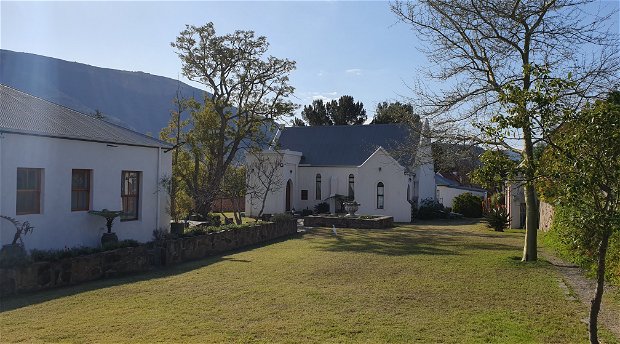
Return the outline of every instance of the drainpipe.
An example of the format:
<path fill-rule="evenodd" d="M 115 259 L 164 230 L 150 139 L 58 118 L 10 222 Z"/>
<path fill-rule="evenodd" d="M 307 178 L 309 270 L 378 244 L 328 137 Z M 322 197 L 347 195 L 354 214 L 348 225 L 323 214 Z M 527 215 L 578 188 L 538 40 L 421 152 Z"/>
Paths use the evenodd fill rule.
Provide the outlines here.
<path fill-rule="evenodd" d="M 160 196 L 161 198 L 160 191 L 161 169 L 161 149 L 159 146 L 157 149 L 157 170 L 156 191 L 157 198 L 156 203 L 157 206 L 156 211 L 156 225 L 155 229 L 158 230 L 160 226 Z"/>

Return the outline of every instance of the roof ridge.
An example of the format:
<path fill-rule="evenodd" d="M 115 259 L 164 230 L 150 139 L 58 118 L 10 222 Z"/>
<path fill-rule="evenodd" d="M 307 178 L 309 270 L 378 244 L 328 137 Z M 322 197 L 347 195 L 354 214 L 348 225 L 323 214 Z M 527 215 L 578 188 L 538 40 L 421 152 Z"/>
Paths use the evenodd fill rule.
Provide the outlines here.
<path fill-rule="evenodd" d="M 3 87 L 19 93 L 32 98 L 60 107 L 79 115 L 87 118 L 91 120 L 99 121 L 122 130 L 130 132 L 130 133 L 139 135 L 143 137 L 161 144 L 169 145 L 169 143 L 155 138 L 111 122 L 101 118 L 98 118 L 71 108 L 67 106 L 54 102 L 26 92 L 5 84 L 0 83 L 0 87 Z"/>

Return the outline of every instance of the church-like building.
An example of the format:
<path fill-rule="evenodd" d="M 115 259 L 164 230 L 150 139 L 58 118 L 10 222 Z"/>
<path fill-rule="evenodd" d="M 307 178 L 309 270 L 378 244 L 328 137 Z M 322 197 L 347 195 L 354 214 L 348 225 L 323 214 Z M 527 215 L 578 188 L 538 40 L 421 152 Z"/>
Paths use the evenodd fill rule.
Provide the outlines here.
<path fill-rule="evenodd" d="M 272 184 L 263 202 L 260 192 L 246 196 L 245 211 L 247 216 L 256 216 L 260 213 L 271 214 L 312 209 L 319 203 L 326 202 L 330 205 L 330 212 L 342 210 L 341 200 L 354 200 L 360 204 L 358 214 L 365 215 L 391 215 L 396 222 L 409 222 L 411 218 L 411 207 L 418 205 L 422 199 L 435 198 L 435 177 L 429 136 L 423 134 L 429 132 L 429 125 L 427 121 L 421 130 L 400 124 L 387 124 L 291 127 L 282 128 L 277 134 L 271 146 L 263 152 L 245 155 L 250 184 L 258 188 L 268 185 L 270 175 Z"/>

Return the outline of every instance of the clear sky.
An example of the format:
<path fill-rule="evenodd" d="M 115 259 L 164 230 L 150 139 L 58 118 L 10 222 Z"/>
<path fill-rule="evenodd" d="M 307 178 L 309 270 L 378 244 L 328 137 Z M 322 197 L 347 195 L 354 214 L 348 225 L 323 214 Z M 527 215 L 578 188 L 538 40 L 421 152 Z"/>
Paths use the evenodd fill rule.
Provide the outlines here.
<path fill-rule="evenodd" d="M 387 1 L 325 2 L 125 2 L 14 2 L 0 1 L 0 48 L 9 50 L 32 53 L 109 68 L 134 71 L 141 71 L 187 81 L 180 75 L 181 63 L 170 44 L 186 24 L 199 25 L 212 21 L 218 33 L 228 33 L 238 29 L 251 30 L 268 38 L 272 55 L 297 61 L 297 69 L 291 76 L 291 83 L 296 89 L 294 101 L 302 105 L 310 104 L 314 98 L 335 99 L 347 94 L 364 103 L 369 119 L 373 114 L 377 103 L 386 100 L 398 100 L 400 95 L 412 95 L 406 85 L 414 80 L 416 69 L 426 65 L 425 57 L 416 49 L 417 39 L 407 26 L 397 23 Z"/>

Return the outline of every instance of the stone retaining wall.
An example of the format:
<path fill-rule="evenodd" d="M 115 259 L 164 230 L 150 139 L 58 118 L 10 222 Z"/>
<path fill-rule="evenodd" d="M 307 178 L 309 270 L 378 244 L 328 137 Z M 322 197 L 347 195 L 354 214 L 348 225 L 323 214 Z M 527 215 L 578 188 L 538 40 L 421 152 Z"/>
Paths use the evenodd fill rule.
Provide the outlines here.
<path fill-rule="evenodd" d="M 295 219 L 287 222 L 263 224 L 248 228 L 229 230 L 191 237 L 167 240 L 160 244 L 151 243 L 135 247 L 124 248 L 50 262 L 37 262 L 23 266 L 8 268 L 0 268 L 0 296 L 36 291 L 77 284 L 98 279 L 119 276 L 147 271 L 162 265 L 171 265 L 187 261 L 199 259 L 212 255 L 270 241 L 297 233 L 297 224 Z"/>
<path fill-rule="evenodd" d="M 334 226 L 338 228 L 348 228 L 371 229 L 381 229 L 393 227 L 393 217 L 389 216 L 381 216 L 376 218 L 366 219 L 350 217 L 340 216 L 339 217 L 327 216 L 312 215 L 304 217 L 304 226 L 313 227 L 330 227 Z"/>

